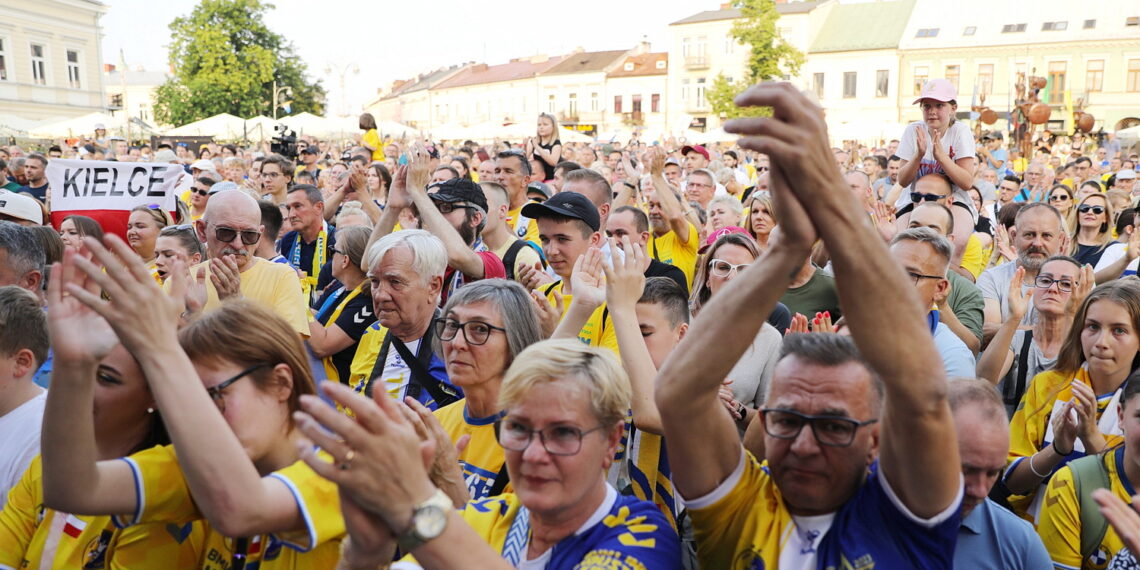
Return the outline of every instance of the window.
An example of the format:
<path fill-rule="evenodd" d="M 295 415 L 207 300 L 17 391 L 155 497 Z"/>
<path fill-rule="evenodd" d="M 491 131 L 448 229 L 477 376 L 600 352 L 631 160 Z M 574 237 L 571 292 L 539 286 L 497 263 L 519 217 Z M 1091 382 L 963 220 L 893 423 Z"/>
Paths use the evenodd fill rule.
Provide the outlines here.
<path fill-rule="evenodd" d="M 980 94 L 988 95 L 992 93 L 994 70 L 994 64 L 979 64 L 978 69 L 977 79 L 976 83 Z"/>
<path fill-rule="evenodd" d="M 31 58 L 33 82 L 39 85 L 46 85 L 46 49 L 44 45 L 40 44 L 31 44 Z"/>
<path fill-rule="evenodd" d="M 626 62 L 623 67 L 624 71 L 633 71 L 635 66 L 633 62 Z"/>
<path fill-rule="evenodd" d="M 923 29 L 918 29 L 915 36 L 917 38 L 932 38 L 937 36 L 940 28 L 925 28 Z"/>
<path fill-rule="evenodd" d="M 600 107 L 600 103 L 599 94 L 596 92 L 591 92 L 591 101 L 590 108 L 591 112 L 598 112 Z"/>
<path fill-rule="evenodd" d="M 655 66 L 655 68 L 660 70 L 662 69 L 666 69 L 667 62 L 663 59 L 656 61 Z"/>
<path fill-rule="evenodd" d="M 843 82 L 843 98 L 853 98 L 856 96 L 857 78 L 857 72 L 844 72 Z"/>
<path fill-rule="evenodd" d="M 1061 95 L 1065 90 L 1066 62 L 1049 62 L 1048 67 L 1049 89 L 1050 101 L 1059 103 Z"/>
<path fill-rule="evenodd" d="M 578 105 L 576 92 L 569 95 L 568 112 L 569 115 L 575 117 L 578 115 Z"/>
<path fill-rule="evenodd" d="M 69 83 L 70 87 L 74 89 L 81 89 L 80 74 L 79 52 L 75 50 L 67 50 L 66 54 Z"/>
<path fill-rule="evenodd" d="M 690 56 L 690 38 L 685 36 L 682 40 L 682 57 L 686 59 Z"/>
<path fill-rule="evenodd" d="M 632 113 L 641 113 L 642 109 L 642 95 L 638 94 L 632 96 Z"/>
<path fill-rule="evenodd" d="M 1094 19 L 1087 19 L 1089 20 L 1084 20 L 1083 27 L 1085 29 L 1094 29 L 1096 25 L 1096 20 Z"/>
<path fill-rule="evenodd" d="M 825 73 L 813 73 L 813 90 L 817 98 L 822 100 L 824 97 L 824 85 Z"/>
<path fill-rule="evenodd" d="M 696 90 L 697 108 L 702 109 L 707 107 L 707 101 L 705 95 L 705 78 L 698 78 L 697 81 Z"/>
<path fill-rule="evenodd" d="M 976 27 L 974 26 L 968 26 L 964 29 L 963 34 L 963 36 L 971 36 L 975 35 L 976 31 Z"/>
<path fill-rule="evenodd" d="M 555 113 L 556 109 L 556 98 L 554 94 L 548 95 L 548 107 L 547 112 L 551 114 Z"/>
<path fill-rule="evenodd" d="M 138 118 L 145 121 L 150 121 L 151 119 L 147 103 L 142 101 L 139 105 L 139 114 Z"/>
<path fill-rule="evenodd" d="M 1090 60 L 1086 62 L 1086 82 L 1085 91 L 1090 92 L 1096 91 L 1098 92 L 1103 90 L 1103 86 L 1104 60 Z"/>
<path fill-rule="evenodd" d="M 916 66 L 914 69 L 914 95 L 920 95 L 924 84 L 927 82 L 929 75 L 929 69 L 925 66 Z"/>
<path fill-rule="evenodd" d="M 1127 78 L 1126 83 L 1126 90 L 1129 92 L 1140 92 L 1140 59 L 1130 59 L 1128 62 Z"/>
<path fill-rule="evenodd" d="M 957 90 L 959 86 L 960 74 L 960 65 L 947 65 L 945 68 L 945 78 L 953 84 Z"/>
<path fill-rule="evenodd" d="M 123 107 L 123 94 L 112 94 L 110 98 L 110 107 L 120 109 Z"/>
<path fill-rule="evenodd" d="M 887 97 L 889 93 L 889 70 L 877 70 L 876 75 L 876 97 Z"/>
<path fill-rule="evenodd" d="M 690 101 L 690 79 L 682 79 L 681 94 L 681 99 L 686 102 L 686 103 Z"/>
<path fill-rule="evenodd" d="M 725 41 L 724 48 L 724 54 L 732 54 L 734 51 L 734 47 L 737 40 L 730 34 L 726 34 L 724 40 Z"/>
<path fill-rule="evenodd" d="M 1067 21 L 1056 21 L 1052 22 L 1047 22 L 1043 23 L 1042 27 L 1042 31 L 1062 31 L 1067 29 Z"/>
<path fill-rule="evenodd" d="M 1001 33 L 1012 33 L 1023 32 L 1026 30 L 1027 24 L 1023 23 L 1018 24 L 1008 24 L 1003 26 Z"/>
<path fill-rule="evenodd" d="M 656 113 L 660 112 L 660 94 L 651 94 L 651 112 Z"/>
<path fill-rule="evenodd" d="M 0 81 L 4 81 L 8 80 L 7 63 L 8 59 L 7 48 L 8 43 L 6 38 L 0 37 Z"/>
<path fill-rule="evenodd" d="M 614 98 L 614 113 L 622 113 L 622 96 L 617 94 Z"/>

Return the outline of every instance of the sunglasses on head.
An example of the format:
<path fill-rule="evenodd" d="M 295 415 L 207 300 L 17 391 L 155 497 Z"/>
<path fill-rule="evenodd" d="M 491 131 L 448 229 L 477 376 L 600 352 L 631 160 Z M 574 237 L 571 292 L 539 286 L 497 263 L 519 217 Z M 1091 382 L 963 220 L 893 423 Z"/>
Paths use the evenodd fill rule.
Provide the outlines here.
<path fill-rule="evenodd" d="M 255 230 L 239 230 L 221 226 L 215 228 L 215 236 L 218 241 L 225 243 L 231 243 L 239 234 L 243 244 L 248 245 L 253 245 L 258 243 L 261 233 Z"/>
<path fill-rule="evenodd" d="M 1086 213 L 1091 212 L 1098 215 L 1104 213 L 1105 209 L 1103 206 L 1095 205 L 1089 205 L 1085 204 L 1078 207 L 1078 212 L 1082 213 Z"/>
<path fill-rule="evenodd" d="M 937 201 L 942 199 L 946 197 L 938 194 L 922 193 L 918 192 L 911 192 L 911 198 L 912 202 L 917 204 L 926 201 Z"/>

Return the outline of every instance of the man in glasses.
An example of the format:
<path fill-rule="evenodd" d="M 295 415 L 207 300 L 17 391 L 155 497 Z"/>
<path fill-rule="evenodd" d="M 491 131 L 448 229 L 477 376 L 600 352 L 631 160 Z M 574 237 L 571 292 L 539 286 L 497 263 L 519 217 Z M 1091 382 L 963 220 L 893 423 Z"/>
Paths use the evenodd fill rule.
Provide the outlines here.
<path fill-rule="evenodd" d="M 283 156 L 273 154 L 264 158 L 260 166 L 260 174 L 259 178 L 261 185 L 260 191 L 264 197 L 279 205 L 285 205 L 289 186 L 293 183 L 294 165 Z"/>
<path fill-rule="evenodd" d="M 241 190 L 225 190 L 211 196 L 203 218 L 194 222 L 198 237 L 206 246 L 209 260 L 190 268 L 191 289 L 186 309 L 209 311 L 218 307 L 225 298 L 240 296 L 259 302 L 282 317 L 301 335 L 308 336 L 307 306 L 297 274 L 291 266 L 271 262 L 254 256 L 262 233 L 260 208 L 254 199 Z M 168 279 L 167 287 L 173 283 Z"/>
<path fill-rule="evenodd" d="M 946 275 L 949 285 L 945 295 L 939 295 L 935 297 L 939 320 L 952 330 L 973 353 L 977 353 L 981 347 L 984 316 L 984 300 L 976 285 L 966 277 L 955 271 L 947 271 Z M 909 228 L 927 228 L 952 242 L 951 232 L 953 224 L 953 216 L 949 209 L 941 204 L 926 202 L 916 206 L 910 217 Z"/>
<path fill-rule="evenodd" d="M 973 352 L 939 317 L 940 312 L 936 307 L 936 302 L 945 300 L 950 286 L 946 276 L 953 249 L 949 241 L 937 232 L 928 228 L 912 228 L 897 234 L 890 244 L 890 254 L 912 281 L 918 294 L 919 308 L 926 313 L 926 321 L 948 377 L 973 377 L 975 373 L 975 361 Z"/>
<path fill-rule="evenodd" d="M 730 122 L 726 128 L 744 132 L 740 145 L 770 154 L 782 173 L 771 181 L 782 238 L 768 250 L 763 263 L 755 263 L 711 298 L 658 375 L 656 395 L 675 485 L 689 509 L 702 568 L 950 567 L 962 490 L 960 463 L 944 372 L 932 364 L 940 359 L 911 280 L 896 266 L 880 236 L 868 225 L 854 195 L 836 191 L 844 182 L 831 157 L 821 110 L 788 84 L 768 83 L 752 87 L 736 100 L 774 108 L 771 129 L 758 122 Z M 749 346 L 794 272 L 809 255 L 818 232 L 829 249 L 843 296 L 852 339 L 832 334 L 787 335 L 759 419 L 750 426 L 765 431 L 766 468 L 744 451 L 731 417 L 719 403 L 721 382 Z M 885 310 L 883 300 L 901 300 Z"/>
<path fill-rule="evenodd" d="M 1038 196 L 1043 196 L 1048 189 L 1048 185 L 1045 178 L 1045 164 L 1039 161 L 1033 161 L 1026 167 L 1024 183 L 1021 186 L 1018 201 L 1026 201 L 1031 195 Z"/>
<path fill-rule="evenodd" d="M 1023 292 L 1032 287 L 1041 266 L 1048 258 L 1066 251 L 1070 240 L 1063 228 L 1061 213 L 1052 206 L 1042 202 L 1032 202 L 1019 209 L 1010 233 L 1012 240 L 1011 244 L 1018 255 L 1017 259 L 989 269 L 982 273 L 977 283 L 985 301 L 984 337 L 989 338 L 1008 317 L 1007 298 L 1011 281 L 1018 266 L 1026 269 L 1022 285 Z M 1030 304 L 1021 324 L 1030 326 L 1036 319 L 1036 309 Z"/>
<path fill-rule="evenodd" d="M 203 175 L 196 178 L 191 186 L 189 200 L 191 221 L 196 221 L 204 216 L 210 193 L 211 188 L 217 181 L 212 177 Z"/>

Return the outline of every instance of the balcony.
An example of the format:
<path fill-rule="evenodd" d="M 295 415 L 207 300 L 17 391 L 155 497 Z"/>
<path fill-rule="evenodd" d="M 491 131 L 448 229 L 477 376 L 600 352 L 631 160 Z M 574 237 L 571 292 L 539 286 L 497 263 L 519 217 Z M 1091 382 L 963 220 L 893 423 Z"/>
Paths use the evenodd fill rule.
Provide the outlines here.
<path fill-rule="evenodd" d="M 697 55 L 695 56 L 689 56 L 685 57 L 684 66 L 686 70 L 697 70 L 709 68 L 709 57 L 706 55 Z"/>

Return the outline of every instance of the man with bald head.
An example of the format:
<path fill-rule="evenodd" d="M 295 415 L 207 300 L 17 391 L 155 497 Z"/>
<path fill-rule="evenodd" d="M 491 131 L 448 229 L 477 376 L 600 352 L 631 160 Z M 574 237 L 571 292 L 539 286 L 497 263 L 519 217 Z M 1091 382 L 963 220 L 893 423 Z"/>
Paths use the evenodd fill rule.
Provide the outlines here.
<path fill-rule="evenodd" d="M 240 190 L 225 190 L 212 196 L 208 203 L 203 218 L 193 223 L 199 238 L 206 246 L 208 260 L 191 268 L 192 283 L 201 282 L 191 290 L 196 305 L 206 312 L 217 308 L 223 300 L 233 297 L 245 297 L 261 303 L 289 322 L 298 333 L 307 336 L 308 330 L 305 301 L 298 276 L 290 266 L 271 262 L 254 255 L 263 231 L 260 208 L 254 199 Z"/>

